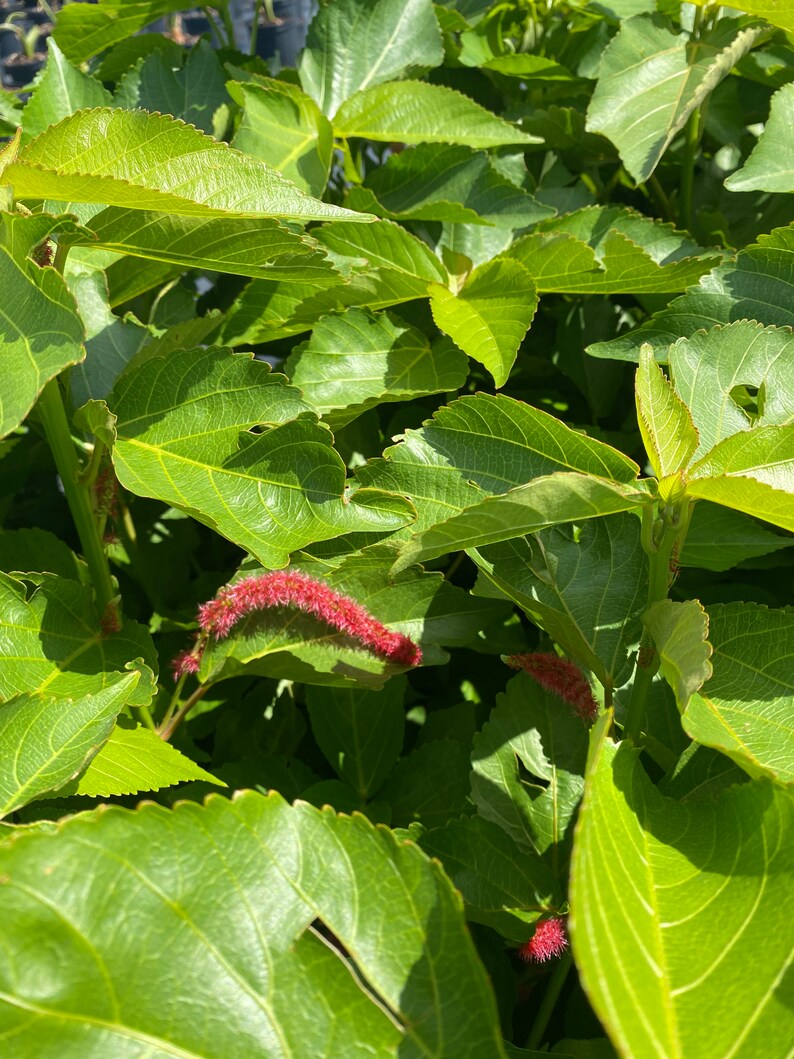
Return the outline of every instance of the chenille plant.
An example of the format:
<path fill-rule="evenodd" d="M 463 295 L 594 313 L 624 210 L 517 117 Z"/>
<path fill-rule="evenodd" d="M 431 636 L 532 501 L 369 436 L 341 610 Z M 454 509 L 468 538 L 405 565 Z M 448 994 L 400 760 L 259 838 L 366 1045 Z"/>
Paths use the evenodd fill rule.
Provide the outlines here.
<path fill-rule="evenodd" d="M 632 1059 L 784 1059 L 794 1038 L 790 957 L 794 947 L 792 792 L 794 772 L 794 21 L 789 4 L 742 0 L 742 8 L 648 0 L 323 0 L 294 70 L 203 38 L 189 48 L 146 26 L 185 7 L 180 0 L 70 2 L 58 13 L 45 68 L 23 92 L 0 91 L 0 356 L 0 1052 L 11 1059 L 364 1059 L 501 1059 L 544 1054 Z M 221 2 L 212 16 L 232 41 L 231 11 Z"/>

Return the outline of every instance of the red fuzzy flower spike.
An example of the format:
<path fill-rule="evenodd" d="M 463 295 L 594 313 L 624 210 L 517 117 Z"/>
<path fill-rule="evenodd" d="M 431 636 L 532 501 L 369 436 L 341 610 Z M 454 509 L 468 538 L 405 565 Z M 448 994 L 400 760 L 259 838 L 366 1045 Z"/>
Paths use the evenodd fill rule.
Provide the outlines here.
<path fill-rule="evenodd" d="M 552 653 L 526 653 L 510 656 L 507 661 L 511 668 L 524 670 L 544 689 L 557 695 L 572 706 L 584 721 L 590 723 L 596 719 L 598 712 L 598 706 L 593 696 L 590 686 L 579 669 L 575 664 Z"/>
<path fill-rule="evenodd" d="M 533 937 L 518 950 L 520 958 L 529 962 L 542 963 L 561 955 L 567 947 L 568 943 L 564 920 L 558 917 L 538 921 Z"/>
<path fill-rule="evenodd" d="M 247 578 L 221 590 L 215 599 L 200 606 L 198 618 L 201 629 L 219 639 L 225 638 L 240 619 L 251 613 L 276 607 L 293 606 L 320 619 L 385 660 L 406 666 L 418 666 L 422 657 L 420 648 L 404 635 L 390 631 L 354 600 L 335 591 L 305 574 L 292 571 L 276 571 L 265 575 Z"/>
<path fill-rule="evenodd" d="M 186 675 L 197 673 L 200 667 L 201 654 L 196 652 L 195 650 L 184 650 L 175 656 L 171 662 L 171 667 L 175 681 Z"/>

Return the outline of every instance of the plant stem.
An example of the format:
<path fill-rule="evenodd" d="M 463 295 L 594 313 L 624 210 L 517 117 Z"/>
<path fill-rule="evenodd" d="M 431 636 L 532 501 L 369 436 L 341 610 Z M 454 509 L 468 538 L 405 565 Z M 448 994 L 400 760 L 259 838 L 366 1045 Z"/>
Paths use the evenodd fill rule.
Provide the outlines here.
<path fill-rule="evenodd" d="M 679 217 L 680 227 L 691 232 L 693 217 L 693 194 L 695 162 L 701 134 L 701 119 L 700 108 L 696 108 L 687 121 L 685 132 L 685 143 L 680 182 L 680 204 Z"/>
<path fill-rule="evenodd" d="M 164 715 L 159 726 L 161 730 L 166 728 L 178 706 L 181 696 L 188 674 L 184 672 L 178 679 L 174 691 Z"/>
<path fill-rule="evenodd" d="M 162 725 L 159 731 L 160 737 L 167 742 L 187 715 L 192 709 L 204 696 L 212 685 L 206 684 L 200 686 L 185 702 L 177 713 L 173 718 L 164 728 Z"/>
<path fill-rule="evenodd" d="M 94 513 L 90 487 L 81 481 L 81 469 L 75 450 L 57 379 L 52 379 L 45 386 L 39 398 L 38 406 L 45 433 L 56 464 L 89 570 L 100 615 L 117 618 L 117 595 Z"/>
<path fill-rule="evenodd" d="M 527 1050 L 536 1050 L 542 1042 L 550 1019 L 569 971 L 572 965 L 572 958 L 569 950 L 559 958 L 554 971 L 549 980 L 526 1044 Z"/>
<path fill-rule="evenodd" d="M 254 0 L 251 30 L 250 36 L 249 53 L 252 57 L 256 54 L 258 39 L 258 31 L 260 4 L 260 0 Z"/>

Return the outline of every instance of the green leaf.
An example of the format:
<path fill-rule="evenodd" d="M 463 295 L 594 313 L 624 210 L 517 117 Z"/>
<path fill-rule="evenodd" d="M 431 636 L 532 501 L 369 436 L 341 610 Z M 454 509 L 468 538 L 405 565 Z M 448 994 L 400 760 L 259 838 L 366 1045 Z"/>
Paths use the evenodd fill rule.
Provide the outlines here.
<path fill-rule="evenodd" d="M 670 32 L 660 15 L 640 15 L 622 23 L 619 32 L 604 51 L 598 70 L 598 81 L 588 108 L 587 131 L 603 133 L 616 145 L 625 167 L 637 183 L 644 182 L 652 174 L 664 152 L 692 114 L 755 43 L 763 30 L 760 26 L 740 27 L 736 20 L 724 19 L 697 41 Z"/>
<path fill-rule="evenodd" d="M 10 184 L 17 199 L 48 198 L 64 201 L 97 203 L 199 217 L 281 217 L 302 221 L 336 219 L 365 220 L 369 218 L 312 199 L 263 163 L 225 145 L 170 116 L 107 108 L 80 111 L 61 121 L 24 146 L 0 174 L 3 183 Z"/>
<path fill-rule="evenodd" d="M 112 102 L 111 93 L 95 78 L 83 72 L 70 63 L 58 46 L 54 38 L 47 39 L 48 57 L 44 70 L 22 112 L 22 143 L 26 142 L 41 133 L 49 126 L 81 109 L 106 106 Z"/>
<path fill-rule="evenodd" d="M 745 781 L 748 777 L 736 764 L 723 754 L 699 743 L 691 742 L 680 756 L 673 769 L 661 782 L 659 789 L 665 796 L 680 801 L 713 800 L 727 787 Z M 700 697 L 696 695 L 690 703 L 690 707 Z"/>
<path fill-rule="evenodd" d="M 487 723 L 474 741 L 472 756 L 472 796 L 481 816 L 502 828 L 522 850 L 543 856 L 557 880 L 563 881 L 571 846 L 573 821 L 583 791 L 588 739 L 586 726 L 569 704 L 550 692 L 546 692 L 526 674 L 520 673 L 509 682 L 505 693 L 500 695 Z M 525 778 L 522 767 L 534 778 Z"/>
<path fill-rule="evenodd" d="M 273 79 L 259 79 L 252 83 L 229 83 L 229 93 L 245 109 L 232 142 L 232 146 L 245 153 L 265 161 L 303 191 L 316 196 L 322 196 L 328 180 L 334 147 L 332 126 L 313 100 L 293 84 Z"/>
<path fill-rule="evenodd" d="M 448 658 L 439 647 L 468 644 L 478 631 L 505 614 L 505 603 L 489 600 L 479 600 L 446 582 L 440 574 L 413 569 L 393 578 L 390 573 L 396 554 L 390 545 L 375 545 L 338 559 L 302 555 L 294 566 L 359 603 L 390 631 L 400 632 L 422 646 L 424 664 L 439 664 Z M 241 674 L 260 675 L 345 687 L 357 684 L 377 689 L 401 668 L 380 658 L 314 616 L 291 609 L 276 609 L 252 615 L 236 624 L 229 638 L 209 643 L 203 656 L 201 680 L 218 680 Z M 254 564 L 245 563 L 239 575 L 254 576 L 264 572 Z"/>
<path fill-rule="evenodd" d="M 553 215 L 553 208 L 544 205 L 502 176 L 492 165 L 488 155 L 463 146 L 426 143 L 390 156 L 384 164 L 367 175 L 362 185 L 353 187 L 348 193 L 347 203 L 353 208 L 398 220 L 431 220 L 460 223 L 484 223 L 509 228 L 521 228 Z"/>
<path fill-rule="evenodd" d="M 17 572 L 42 571 L 56 574 L 63 578 L 79 581 L 83 575 L 80 562 L 72 551 L 64 542 L 48 531 L 37 528 L 28 528 L 19 530 L 0 530 L 0 570 L 10 573 Z"/>
<path fill-rule="evenodd" d="M 687 236 L 666 225 L 624 208 L 591 206 L 542 223 L 536 231 L 516 241 L 506 254 L 525 265 L 531 273 L 539 291 L 583 294 L 641 292 L 649 293 L 676 292 L 683 290 L 720 261 L 720 257 L 701 248 Z"/>
<path fill-rule="evenodd" d="M 17 926 L 0 962 L 0 1027 L 23 1053 L 46 1055 L 54 1040 L 61 1055 L 141 1053 L 253 1057 L 290 1055 L 297 1059 L 361 1059 L 371 1056 L 454 1054 L 458 1059 L 504 1058 L 494 997 L 465 924 L 460 899 L 441 870 L 414 845 L 399 842 L 361 817 L 339 817 L 304 804 L 291 807 L 279 796 L 245 792 L 232 801 L 219 797 L 169 810 L 149 804 L 134 812 L 113 808 L 72 818 L 52 833 L 23 833 L 0 849 L 0 872 L 3 878 L 0 915 Z M 63 879 L 83 879 L 89 871 L 93 885 L 63 885 Z M 40 983 L 47 981 L 56 991 L 43 1002 Z M 113 889 L 113 902 L 95 899 Z"/>
<path fill-rule="evenodd" d="M 689 409 L 700 439 L 696 455 L 702 457 L 723 439 L 740 432 L 747 432 L 766 426 L 794 423 L 794 337 L 788 328 L 765 327 L 750 320 L 742 321 L 700 332 L 674 343 L 667 355 L 676 390 Z"/>
<path fill-rule="evenodd" d="M 184 8 L 184 0 L 99 0 L 98 4 L 74 3 L 65 6 L 58 14 L 54 35 L 59 46 L 71 62 L 80 63 L 104 50 L 117 42 L 126 40 L 158 18 Z"/>
<path fill-rule="evenodd" d="M 730 476 L 726 474 L 718 477 L 698 478 L 689 482 L 687 486 L 688 495 L 695 498 L 702 499 L 749 514 L 787 530 L 794 531 L 794 507 L 791 493 L 778 490 L 754 477 Z"/>
<path fill-rule="evenodd" d="M 635 750 L 605 741 L 596 750 L 579 819 L 572 869 L 570 922 L 574 955 L 588 999 L 622 1055 L 679 1057 L 709 1054 L 747 1059 L 758 1054 L 784 1053 L 790 1044 L 790 1021 L 779 986 L 790 957 L 793 899 L 789 879 L 792 798 L 765 782 L 748 783 L 731 787 L 714 803 L 677 803 L 660 795 L 649 780 Z M 730 981 L 742 981 L 740 990 L 725 989 Z"/>
<path fill-rule="evenodd" d="M 0 396 L 0 438 L 10 433 L 24 420 L 45 384 L 70 365 L 78 363 L 85 355 L 83 326 L 76 313 L 74 301 L 61 276 L 53 268 L 40 268 L 27 255 L 49 232 L 59 227 L 52 217 L 15 215 L 0 213 L 0 285 L 6 305 L 14 307 L 13 321 L 7 314 L 0 315 L 0 340 L 7 379 Z"/>
<path fill-rule="evenodd" d="M 723 475 L 748 477 L 764 483 L 775 489 L 794 494 L 794 423 L 784 426 L 757 426 L 750 431 L 736 433 L 720 441 L 704 456 L 690 468 L 691 479 L 715 478 Z M 758 517 L 765 517 L 758 511 Z"/>
<path fill-rule="evenodd" d="M 161 49 L 148 55 L 141 64 L 126 75 L 123 84 L 127 94 L 124 101 L 124 109 L 139 109 L 174 116 L 208 134 L 214 132 L 213 117 L 219 106 L 230 102 L 225 85 L 226 79 L 213 47 L 205 40 L 200 40 L 190 52 L 181 51 L 176 61 Z"/>
<path fill-rule="evenodd" d="M 681 473 L 688 467 L 698 447 L 699 436 L 688 408 L 655 361 L 652 347 L 647 343 L 641 348 L 639 366 L 636 373 L 635 392 L 638 422 L 644 445 L 656 477 L 661 478 Z"/>
<path fill-rule="evenodd" d="M 794 689 L 790 661 L 794 648 L 794 610 L 771 610 L 750 602 L 709 607 L 710 637 L 713 647 L 713 675 L 697 695 L 693 696 L 682 719 L 683 727 L 692 738 L 727 755 L 751 776 L 771 776 L 790 783 L 794 780 L 794 727 L 792 720 Z"/>
<path fill-rule="evenodd" d="M 528 855 L 526 850 L 520 849 L 507 833 L 490 820 L 476 816 L 448 822 L 444 828 L 435 829 L 421 836 L 418 843 L 428 855 L 438 858 L 464 899 L 468 919 L 492 927 L 509 940 L 518 943 L 527 940 L 528 926 L 536 921 L 541 913 L 560 903 L 559 885 L 546 863 L 537 855 Z"/>
<path fill-rule="evenodd" d="M 252 277 L 311 284 L 312 288 L 335 283 L 340 279 L 318 244 L 309 235 L 296 233 L 274 218 L 191 217 L 110 206 L 91 219 L 86 228 L 96 236 L 90 245 L 151 260 L 177 264 L 187 268 L 200 268 Z"/>
<path fill-rule="evenodd" d="M 537 292 L 530 273 L 516 261 L 497 258 L 475 269 L 457 293 L 440 284 L 432 284 L 429 289 L 431 308 L 436 325 L 470 356 L 484 365 L 493 377 L 497 387 L 503 386 L 507 381 L 519 347 L 530 326 L 538 304 Z"/>
<path fill-rule="evenodd" d="M 452 819 L 459 817 L 468 807 L 470 767 L 469 749 L 458 741 L 446 739 L 424 743 L 401 760 L 392 771 L 388 779 L 378 792 L 378 797 L 391 805 L 392 827 L 406 827 L 416 821 L 428 829 L 442 826 Z"/>
<path fill-rule="evenodd" d="M 692 336 L 699 329 L 750 319 L 781 327 L 794 325 L 794 227 L 779 228 L 767 235 L 759 235 L 757 243 L 739 251 L 735 261 L 717 268 L 701 279 L 700 283 L 628 335 L 587 347 L 590 355 L 637 362 L 641 344 L 648 342 L 653 346 L 657 359 L 666 360 L 668 347 L 679 338 Z"/>
<path fill-rule="evenodd" d="M 227 785 L 201 768 L 151 730 L 122 717 L 117 722 L 108 739 L 77 778 L 58 789 L 58 796 L 82 795 L 92 797 L 110 797 L 157 790 L 184 782 L 202 781 L 221 786 Z"/>
<path fill-rule="evenodd" d="M 440 65 L 444 56 L 440 29 L 430 0 L 372 0 L 363 6 L 358 0 L 335 0 L 334 4 L 324 5 L 311 23 L 299 67 L 299 76 L 304 90 L 315 100 L 326 115 L 333 117 L 343 102 L 361 90 L 404 76 L 410 76 Z"/>
<path fill-rule="evenodd" d="M 120 632 L 105 637 L 100 629 L 89 586 L 47 574 L 27 575 L 24 580 L 35 585 L 29 592 L 24 581 L 0 573 L 0 628 L 3 646 L 0 655 L 0 702 L 21 694 L 33 693 L 78 699 L 98 693 L 115 681 L 119 673 L 134 667 L 141 672 L 141 679 L 129 695 L 128 704 L 134 706 L 148 705 L 154 692 L 157 657 L 151 638 L 145 627 L 133 621 L 126 621 Z"/>
<path fill-rule="evenodd" d="M 102 690 L 73 699 L 48 695 L 21 694 L 0 707 L 0 816 L 5 816 L 43 794 L 60 787 L 82 769 L 110 734 L 116 717 L 138 682 L 140 673 L 115 674 Z"/>
<path fill-rule="evenodd" d="M 402 549 L 394 569 L 399 570 L 411 563 L 426 561 L 455 551 L 476 548 L 532 533 L 569 522 L 578 522 L 623 511 L 637 510 L 650 500 L 649 495 L 629 486 L 574 472 L 569 473 L 559 472 L 516 487 L 501 495 L 491 496 L 440 523 L 414 535 Z"/>
<path fill-rule="evenodd" d="M 794 14 L 786 0 L 744 0 L 740 3 L 731 1 L 724 6 L 732 8 L 737 8 L 743 12 L 763 18 L 774 26 L 779 27 L 790 32 L 794 31 Z M 706 0 L 693 0 L 697 6 L 703 6 Z"/>
<path fill-rule="evenodd" d="M 422 143 L 458 143 L 474 148 L 488 148 L 511 144 L 529 144 L 539 142 L 538 138 L 531 136 L 488 111 L 463 94 L 444 86 L 415 81 L 404 81 L 368 88 L 357 93 L 340 107 L 333 121 L 335 134 L 344 138 L 361 137 L 383 142 Z"/>
<path fill-rule="evenodd" d="M 399 677 L 392 680 L 380 691 L 355 688 L 307 687 L 307 704 L 313 735 L 324 755 L 341 779 L 347 782 L 362 800 L 370 798 L 377 792 L 399 758 L 402 749 L 405 723 L 404 700 L 406 681 Z"/>
<path fill-rule="evenodd" d="M 794 120 L 794 84 L 788 84 L 779 89 L 772 98 L 769 117 L 762 133 L 745 164 L 729 176 L 724 183 L 728 190 L 738 192 L 757 190 L 772 192 L 794 192 L 794 153 L 788 133 Z"/>
<path fill-rule="evenodd" d="M 773 553 L 791 546 L 794 542 L 791 538 L 772 533 L 756 520 L 727 508 L 706 502 L 700 502 L 695 505 L 685 541 L 679 559 L 679 565 L 717 571 L 726 571 L 742 561 Z"/>
<path fill-rule="evenodd" d="M 603 685 L 617 688 L 629 677 L 629 650 L 641 632 L 640 616 L 647 602 L 647 559 L 640 543 L 640 520 L 627 512 L 589 521 L 580 526 L 558 526 L 526 539 L 519 538 L 477 550 L 472 555 L 485 578 L 511 599 L 571 657 L 594 672 Z M 478 582 L 477 594 L 488 594 L 487 587 Z"/>
<path fill-rule="evenodd" d="M 305 400 L 335 428 L 346 424 L 368 409 L 384 402 L 402 401 L 429 394 L 454 391 L 463 386 L 468 374 L 468 363 L 464 353 L 445 340 L 432 346 L 423 333 L 390 313 L 375 313 L 352 307 L 341 315 L 324 317 L 317 324 L 309 341 L 296 347 L 283 367 L 292 384 L 300 388 Z"/>
<path fill-rule="evenodd" d="M 109 410 L 105 401 L 99 400 L 90 400 L 76 411 L 73 417 L 73 423 L 75 427 L 95 437 L 110 449 L 116 441 L 116 417 Z"/>
<path fill-rule="evenodd" d="M 690 698 L 712 676 L 712 666 L 709 660 L 712 654 L 712 646 L 708 639 L 709 631 L 709 617 L 697 599 L 679 603 L 667 599 L 653 604 L 644 614 L 642 620 L 645 627 L 651 635 L 659 655 L 661 672 L 674 691 L 679 709 L 683 713 Z"/>
<path fill-rule="evenodd" d="M 344 463 L 332 447 L 331 433 L 311 416 L 300 416 L 307 407 L 295 389 L 285 384 L 284 376 L 271 375 L 267 364 L 215 348 L 181 351 L 149 361 L 124 375 L 108 403 L 118 418 L 113 460 L 121 484 L 138 495 L 153 497 L 181 509 L 257 556 L 266 566 L 279 567 L 287 564 L 289 553 L 309 543 L 350 532 L 396 529 L 411 518 L 409 505 L 398 497 L 365 489 L 350 497 L 346 496 Z M 269 429 L 251 434 L 251 427 L 268 424 Z"/>

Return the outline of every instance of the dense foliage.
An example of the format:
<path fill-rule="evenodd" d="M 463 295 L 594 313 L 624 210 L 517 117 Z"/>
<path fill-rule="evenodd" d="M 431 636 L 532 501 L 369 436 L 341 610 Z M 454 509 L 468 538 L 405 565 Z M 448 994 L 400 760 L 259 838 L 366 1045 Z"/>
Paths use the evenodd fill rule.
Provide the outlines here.
<path fill-rule="evenodd" d="M 2 351 L 0 499 L 0 1049 L 18 1059 L 419 1057 L 497 1059 L 546 1052 L 583 1058 L 777 1059 L 793 1040 L 789 956 L 794 947 L 792 866 L 794 417 L 794 17 L 786 3 L 740 0 L 742 9 L 656 0 L 326 0 L 312 23 L 296 70 L 233 50 L 227 9 L 217 8 L 212 41 L 141 31 L 181 0 L 106 0 L 64 6 L 31 91 L 0 93 L 0 272 Z"/>

